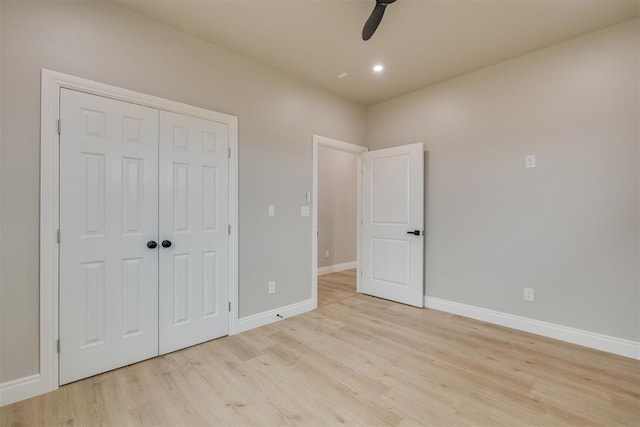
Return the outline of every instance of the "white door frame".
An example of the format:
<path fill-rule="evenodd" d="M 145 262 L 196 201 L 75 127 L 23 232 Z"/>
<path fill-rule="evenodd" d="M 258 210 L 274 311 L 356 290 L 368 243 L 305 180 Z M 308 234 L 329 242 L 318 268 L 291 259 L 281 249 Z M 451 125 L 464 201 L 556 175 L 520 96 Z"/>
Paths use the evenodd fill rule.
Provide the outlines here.
<path fill-rule="evenodd" d="M 361 157 L 364 152 L 369 151 L 367 147 L 357 145 L 313 134 L 313 157 L 312 222 L 312 291 L 313 309 L 317 308 L 318 299 L 317 284 L 317 269 L 318 219 L 318 148 L 323 147 L 337 150 L 352 153 L 357 155 L 357 241 L 357 264 L 356 287 L 358 292 L 360 289 L 360 277 L 361 241 L 361 172 L 362 170 Z"/>
<path fill-rule="evenodd" d="M 231 310 L 230 309 L 229 335 L 235 334 L 238 329 L 238 123 L 237 117 L 133 91 L 128 90 L 53 71 L 42 69 L 41 94 L 41 155 L 40 178 L 40 371 L 38 377 L 34 377 L 27 393 L 33 396 L 47 392 L 58 388 L 58 354 L 57 350 L 58 328 L 59 252 L 57 239 L 59 224 L 59 143 L 58 122 L 60 111 L 60 88 L 66 88 L 113 99 L 227 124 L 229 128 L 230 161 L 229 170 L 229 218 L 231 229 L 229 240 L 229 270 Z"/>

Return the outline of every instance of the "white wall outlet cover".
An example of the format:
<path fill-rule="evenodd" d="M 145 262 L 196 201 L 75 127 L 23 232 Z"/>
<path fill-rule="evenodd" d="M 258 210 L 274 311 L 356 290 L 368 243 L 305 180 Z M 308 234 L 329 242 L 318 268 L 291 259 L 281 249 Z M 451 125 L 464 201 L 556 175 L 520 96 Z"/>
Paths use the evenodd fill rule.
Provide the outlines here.
<path fill-rule="evenodd" d="M 275 216 L 275 205 L 268 205 L 268 216 Z"/>
<path fill-rule="evenodd" d="M 274 281 L 269 281 L 268 284 L 268 293 L 270 294 L 274 294 L 276 290 L 276 282 Z"/>
<path fill-rule="evenodd" d="M 330 255 L 328 254 L 330 253 L 329 250 L 326 250 L 325 253 L 325 258 L 329 258 Z"/>
<path fill-rule="evenodd" d="M 536 158 L 535 154 L 530 154 L 525 156 L 525 168 L 535 168 L 536 164 Z"/>
<path fill-rule="evenodd" d="M 300 212 L 301 216 L 306 217 L 310 216 L 310 207 L 305 205 L 306 206 L 301 206 Z"/>

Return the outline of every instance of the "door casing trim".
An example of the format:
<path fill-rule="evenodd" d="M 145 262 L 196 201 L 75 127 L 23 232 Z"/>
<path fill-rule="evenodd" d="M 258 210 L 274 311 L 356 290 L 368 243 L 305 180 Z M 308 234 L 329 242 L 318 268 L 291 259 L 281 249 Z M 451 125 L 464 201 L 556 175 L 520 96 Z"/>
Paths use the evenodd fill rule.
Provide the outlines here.
<path fill-rule="evenodd" d="M 59 260 L 59 251 L 57 239 L 59 224 L 59 145 L 58 122 L 60 115 L 60 89 L 65 88 L 113 99 L 203 119 L 224 123 L 229 126 L 229 218 L 231 229 L 229 240 L 229 291 L 231 306 L 229 314 L 229 336 L 238 332 L 238 117 L 205 109 L 125 89 L 42 68 L 41 83 L 41 154 L 40 177 L 40 328 L 39 338 L 40 350 L 39 359 L 40 363 L 39 384 L 31 389 L 35 396 L 58 388 L 58 361 L 57 342 L 59 338 L 58 320 Z"/>

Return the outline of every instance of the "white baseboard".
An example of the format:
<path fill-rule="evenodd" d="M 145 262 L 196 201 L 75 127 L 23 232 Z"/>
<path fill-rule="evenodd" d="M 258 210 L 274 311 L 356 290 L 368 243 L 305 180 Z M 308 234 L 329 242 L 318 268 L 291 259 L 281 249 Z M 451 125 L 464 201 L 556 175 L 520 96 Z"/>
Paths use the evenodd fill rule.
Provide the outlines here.
<path fill-rule="evenodd" d="M 312 299 L 303 301 L 268 311 L 240 318 L 237 333 L 239 333 L 275 322 L 313 310 L 317 308 Z"/>
<path fill-rule="evenodd" d="M 633 341 L 610 336 L 519 316 L 433 297 L 425 296 L 425 307 L 455 314 L 514 329 L 548 337 L 623 356 L 635 359 L 640 359 L 640 342 Z"/>
<path fill-rule="evenodd" d="M 29 376 L 2 383 L 0 383 L 0 407 L 22 400 L 27 399 L 50 391 L 45 387 L 40 374 L 36 374 Z"/>
<path fill-rule="evenodd" d="M 352 269 L 357 267 L 357 261 L 350 262 L 317 268 L 317 275 L 319 276 L 323 275 L 342 271 Z"/>

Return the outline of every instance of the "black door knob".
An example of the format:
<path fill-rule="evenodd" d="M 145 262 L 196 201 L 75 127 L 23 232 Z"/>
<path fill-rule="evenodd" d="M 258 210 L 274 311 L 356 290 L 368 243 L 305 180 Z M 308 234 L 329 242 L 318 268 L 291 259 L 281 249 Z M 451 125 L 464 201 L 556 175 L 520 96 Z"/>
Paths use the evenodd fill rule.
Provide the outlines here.
<path fill-rule="evenodd" d="M 413 231 L 408 231 L 407 234 L 412 234 L 418 236 L 422 235 L 420 230 L 415 230 Z"/>
<path fill-rule="evenodd" d="M 155 241 L 151 240 L 147 242 L 147 247 L 150 249 L 155 249 L 157 247 L 157 243 Z"/>
<path fill-rule="evenodd" d="M 167 248 L 171 247 L 172 243 L 171 241 L 167 240 L 163 240 L 161 244 L 163 248 Z"/>

